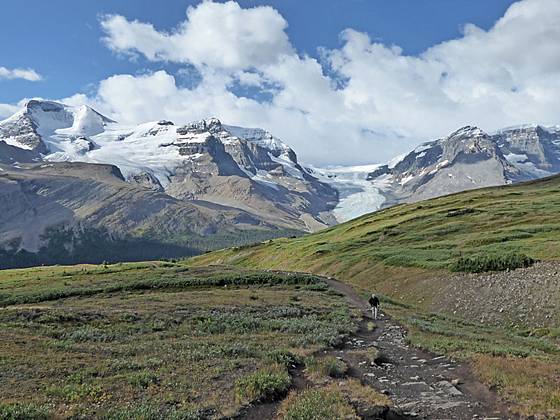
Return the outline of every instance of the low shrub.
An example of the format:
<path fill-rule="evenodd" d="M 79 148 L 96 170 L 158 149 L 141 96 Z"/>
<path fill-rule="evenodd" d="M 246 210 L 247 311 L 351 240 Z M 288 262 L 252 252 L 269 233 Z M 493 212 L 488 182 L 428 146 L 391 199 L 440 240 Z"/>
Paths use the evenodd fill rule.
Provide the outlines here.
<path fill-rule="evenodd" d="M 206 419 L 210 413 L 206 413 L 202 410 L 192 409 L 162 408 L 161 406 L 154 406 L 147 404 L 141 404 L 134 407 L 118 408 L 112 408 L 99 418 L 103 420 L 127 420 L 131 419 L 142 420 L 157 420 L 161 419 L 172 420 L 195 420 Z"/>
<path fill-rule="evenodd" d="M 495 255 L 478 255 L 467 257 L 461 257 L 454 263 L 450 267 L 452 271 L 461 272 L 470 272 L 475 273 L 491 271 L 498 271 L 513 270 L 519 268 L 525 268 L 534 264 L 536 260 L 524 254 L 510 253 L 511 254 Z"/>
<path fill-rule="evenodd" d="M 139 388 L 147 388 L 149 385 L 158 383 L 159 379 L 157 375 L 151 372 L 147 371 L 142 371 L 140 372 L 131 373 L 127 376 L 128 382 L 133 386 Z"/>
<path fill-rule="evenodd" d="M 358 380 L 354 378 L 351 378 L 347 380 L 335 381 L 329 385 L 326 389 L 339 393 L 352 403 L 359 413 L 365 408 L 366 411 L 376 407 L 385 407 L 393 405 L 391 401 L 386 395 L 380 393 L 371 387 L 363 384 Z M 360 416 L 364 418 L 370 418 L 370 416 Z"/>
<path fill-rule="evenodd" d="M 42 407 L 31 404 L 4 404 L 0 403 L 0 418 L 4 420 L 45 420 L 52 417 L 46 409 Z"/>
<path fill-rule="evenodd" d="M 446 217 L 455 217 L 463 215 L 475 213 L 475 209 L 471 208 L 463 208 L 461 209 L 456 209 L 448 210 Z"/>
<path fill-rule="evenodd" d="M 279 413 L 281 418 L 287 420 L 327 420 L 350 419 L 357 419 L 359 418 L 353 408 L 339 392 L 322 389 L 308 389 L 299 394 L 291 393 L 281 406 Z"/>
<path fill-rule="evenodd" d="M 327 283 L 323 282 L 319 282 L 317 283 L 313 283 L 302 286 L 304 290 L 324 292 L 330 289 Z"/>
<path fill-rule="evenodd" d="M 354 355 L 366 361 L 371 365 L 376 364 L 376 361 L 378 361 L 380 357 L 380 354 L 378 349 L 374 347 L 368 347 L 361 349 L 351 350 L 350 354 Z"/>
<path fill-rule="evenodd" d="M 102 391 L 102 387 L 99 385 L 95 385 L 87 383 L 80 384 L 67 384 L 63 386 L 55 386 L 57 385 L 48 386 L 45 391 L 48 396 L 60 398 L 70 402 L 74 402 L 79 401 L 85 398 L 95 398 L 101 395 Z"/>
<path fill-rule="evenodd" d="M 114 333 L 104 331 L 100 329 L 89 326 L 85 326 L 85 327 L 78 329 L 64 335 L 64 338 L 76 342 L 109 342 L 113 341 L 116 337 Z"/>
<path fill-rule="evenodd" d="M 297 356 L 290 352 L 286 350 L 275 350 L 267 353 L 265 356 L 266 361 L 286 366 L 294 365 L 299 364 L 300 360 Z"/>
<path fill-rule="evenodd" d="M 327 377 L 338 378 L 343 376 L 347 373 L 348 368 L 345 362 L 333 356 L 327 356 L 319 358 L 310 355 L 305 361 L 307 375 L 314 379 L 323 379 Z"/>
<path fill-rule="evenodd" d="M 237 399 L 243 402 L 253 402 L 274 401 L 284 396 L 288 390 L 291 384 L 291 378 L 285 367 L 279 364 L 273 364 L 244 377 L 238 379 L 235 384 L 235 394 Z"/>

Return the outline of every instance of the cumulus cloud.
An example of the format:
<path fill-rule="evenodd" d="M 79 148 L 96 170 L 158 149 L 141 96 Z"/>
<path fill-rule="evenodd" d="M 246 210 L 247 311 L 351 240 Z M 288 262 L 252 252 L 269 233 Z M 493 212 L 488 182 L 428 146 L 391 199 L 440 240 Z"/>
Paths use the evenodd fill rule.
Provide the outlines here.
<path fill-rule="evenodd" d="M 280 55 L 292 53 L 292 47 L 285 32 L 288 23 L 276 10 L 268 6 L 243 9 L 234 1 L 223 3 L 205 2 L 196 7 L 188 7 L 186 20 L 171 32 L 159 32 L 151 24 L 128 20 L 121 15 L 111 15 L 103 17 L 101 24 L 106 34 L 105 41 L 108 47 L 117 52 L 128 54 L 140 53 L 150 60 L 155 61 L 162 60 L 229 69 L 238 69 L 256 67 L 276 61 Z"/>
<path fill-rule="evenodd" d="M 15 105 L 0 103 L 0 120 L 7 118 L 19 110 L 19 107 Z"/>
<path fill-rule="evenodd" d="M 23 79 L 29 81 L 38 81 L 42 79 L 41 75 L 36 72 L 35 70 L 31 69 L 18 69 L 20 68 L 13 69 L 9 69 L 0 65 L 0 79 L 9 79 L 7 80 L 16 79 Z"/>
<path fill-rule="evenodd" d="M 180 87 L 173 76 L 164 70 L 144 75 L 117 75 L 100 82 L 97 95 L 86 99 L 111 116 L 124 122 L 139 122 L 149 119 L 169 118 L 181 122 L 215 115 L 230 124 L 265 127 L 290 144 L 305 161 L 318 164 L 382 162 L 420 142 L 443 136 L 463 125 L 477 125 L 488 131 L 520 123 L 560 123 L 560 3 L 556 0 L 523 0 L 516 3 L 487 31 L 470 24 L 466 25 L 460 37 L 435 45 L 418 55 L 405 55 L 401 48 L 372 41 L 368 34 L 349 29 L 340 34 L 341 48 L 320 51 L 320 59 L 300 55 L 291 44 L 285 31 L 288 23 L 271 7 L 242 8 L 235 2 L 220 3 L 204 2 L 187 10 L 186 20 L 171 32 L 158 31 L 149 23 L 132 22 L 121 16 L 108 16 L 102 22 L 108 46 L 117 53 L 140 54 L 152 61 L 171 61 L 195 66 L 201 77 L 200 84 L 189 88 Z M 268 93 L 266 99 L 239 93 L 235 87 L 240 85 Z"/>

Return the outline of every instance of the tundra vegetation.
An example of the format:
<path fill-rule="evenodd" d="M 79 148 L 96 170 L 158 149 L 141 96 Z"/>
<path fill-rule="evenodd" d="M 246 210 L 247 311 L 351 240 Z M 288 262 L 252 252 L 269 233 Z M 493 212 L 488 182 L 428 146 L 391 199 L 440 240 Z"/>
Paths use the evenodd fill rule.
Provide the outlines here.
<path fill-rule="evenodd" d="M 249 403 L 272 401 L 286 397 L 292 387 L 291 369 L 321 349 L 336 345 L 356 327 L 356 314 L 346 306 L 342 298 L 314 276 L 281 274 L 231 268 L 188 268 L 182 263 L 155 262 L 139 263 L 47 267 L 0 271 L 0 418 L 98 417 L 110 419 L 203 418 L 233 415 Z"/>
<path fill-rule="evenodd" d="M 524 269 L 541 260 L 552 266 L 560 257 L 560 223 L 557 216 L 560 211 L 560 176 L 520 184 L 469 191 L 412 204 L 403 204 L 364 216 L 314 234 L 292 239 L 278 239 L 262 244 L 218 251 L 191 259 L 189 265 L 227 264 L 245 268 L 289 270 L 331 276 L 352 285 L 366 297 L 373 289 L 382 295 L 383 308 L 402 322 L 409 330 L 409 340 L 415 345 L 469 362 L 480 379 L 498 394 L 514 411 L 523 415 L 560 417 L 560 303 L 554 299 L 538 302 L 525 313 L 518 313 L 520 300 L 558 295 L 558 270 L 535 265 L 525 279 L 515 276 L 522 284 L 508 285 L 507 281 L 483 295 L 469 289 L 491 279 L 490 271 L 502 271 L 506 277 L 511 270 Z M 462 312 L 448 302 L 450 287 L 463 291 L 474 299 Z M 478 306 L 492 312 L 492 323 L 485 322 L 488 314 L 480 313 Z M 544 320 L 534 321 L 532 311 L 538 312 Z M 470 276 L 478 276 L 479 282 L 469 283 Z M 505 310 L 499 305 L 517 301 Z M 318 396 L 311 394 L 306 401 L 312 401 Z"/>

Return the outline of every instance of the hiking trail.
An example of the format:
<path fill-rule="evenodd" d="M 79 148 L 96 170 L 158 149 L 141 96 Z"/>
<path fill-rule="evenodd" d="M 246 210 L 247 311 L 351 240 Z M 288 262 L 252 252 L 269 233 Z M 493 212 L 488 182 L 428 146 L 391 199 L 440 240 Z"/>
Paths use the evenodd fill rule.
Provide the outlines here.
<path fill-rule="evenodd" d="M 496 395 L 475 378 L 468 365 L 411 346 L 407 341 L 407 330 L 380 309 L 377 321 L 373 319 L 368 304 L 351 286 L 329 277 L 319 277 L 334 290 L 342 294 L 351 305 L 361 310 L 362 318 L 357 331 L 349 335 L 341 346 L 323 351 L 319 354 L 332 355 L 344 361 L 348 366 L 347 376 L 357 378 L 367 385 L 388 396 L 395 405 L 379 417 L 370 418 L 391 420 L 406 419 L 451 419 L 455 420 L 480 419 L 512 419 L 516 417 L 508 413 L 505 407 L 498 403 Z M 276 418 L 276 413 L 281 401 L 245 407 L 236 418 L 241 419 L 259 420 Z M 294 381 L 293 389 L 301 391 L 310 385 L 303 377 L 302 366 L 291 370 Z M 380 352 L 374 364 L 364 360 L 354 351 L 374 347 Z M 375 330 L 367 329 L 370 322 L 375 323 Z"/>

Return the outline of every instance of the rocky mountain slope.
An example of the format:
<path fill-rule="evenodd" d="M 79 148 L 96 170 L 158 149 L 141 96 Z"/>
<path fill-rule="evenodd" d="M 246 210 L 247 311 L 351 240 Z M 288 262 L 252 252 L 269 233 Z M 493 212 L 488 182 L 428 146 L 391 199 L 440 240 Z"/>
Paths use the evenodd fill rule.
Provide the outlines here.
<path fill-rule="evenodd" d="M 411 152 L 377 168 L 368 175 L 368 179 L 381 190 L 386 199 L 384 206 L 402 202 L 413 202 L 461 191 L 490 186 L 502 185 L 544 177 L 560 172 L 560 127 L 547 128 L 536 125 L 505 129 L 489 135 L 477 127 L 466 126 L 444 138 L 422 144 Z"/>
<path fill-rule="evenodd" d="M 214 118 L 185 124 L 163 120 L 132 126 L 122 125 L 86 106 L 74 107 L 51 101 L 30 100 L 22 110 L 0 123 L 0 164 L 4 165 L 0 174 L 5 177 L 29 172 L 28 179 L 34 179 L 41 165 L 67 163 L 56 167 L 59 175 L 74 178 L 82 166 L 74 166 L 77 162 L 89 164 L 80 180 L 96 174 L 95 165 L 112 165 L 127 186 L 132 188 L 140 198 L 149 193 L 163 194 L 170 200 L 207 209 L 227 208 L 238 216 L 217 220 L 202 218 L 206 227 L 196 234 L 216 236 L 219 232 L 237 232 L 251 226 L 259 233 L 254 238 L 267 238 L 262 229 L 275 237 L 281 232 L 311 232 L 397 203 L 417 201 L 461 191 L 534 179 L 560 172 L 560 127 L 527 126 L 505 129 L 489 135 L 477 127 L 463 127 L 445 138 L 426 143 L 386 165 L 321 169 L 302 166 L 291 148 L 264 130 L 229 126 Z M 40 225 L 33 238 L 21 230 L 19 250 L 35 251 L 47 243 L 42 236 L 49 225 L 50 215 Z M 25 226 L 24 212 L 12 212 L 12 219 L 4 219 L 11 233 L 0 238 L 0 248 L 7 249 L 8 242 L 18 239 L 18 230 L 12 226 Z M 136 222 L 124 218 L 106 227 L 120 237 L 131 233 Z M 56 222 L 75 226 L 83 222 L 79 213 L 69 218 L 55 217 Z M 141 231 L 150 232 L 159 230 L 148 223 Z M 57 203 L 72 203 L 73 199 L 64 200 L 58 196 Z M 83 187 L 81 194 L 96 196 Z M 43 171 L 40 179 L 55 175 Z M 183 231 L 177 230 L 174 235 L 179 237 Z M 220 245 L 232 244 L 219 240 Z"/>
<path fill-rule="evenodd" d="M 334 223 L 329 211 L 337 202 L 337 191 L 312 177 L 299 165 L 294 151 L 264 130 L 226 126 L 215 118 L 183 125 L 176 125 L 170 121 L 151 122 L 132 127 L 120 125 L 86 106 L 74 107 L 48 101 L 30 100 L 25 108 L 0 124 L 0 141 L 19 149 L 32 159 L 54 162 L 65 161 L 110 164 L 117 166 L 128 181 L 182 199 L 207 201 L 239 208 L 259 214 L 265 214 L 279 225 L 300 230 L 314 230 Z"/>
<path fill-rule="evenodd" d="M 0 263 L 1 267 L 34 265 L 57 262 L 61 263 L 135 260 L 192 255 L 208 249 L 249 242 L 292 233 L 246 211 L 203 201 L 190 201 L 180 200 L 163 193 L 126 182 L 118 168 L 111 165 L 61 162 L 57 163 L 23 164 L 16 166 L 0 165 L 0 243 L 4 245 L 0 251 Z"/>
<path fill-rule="evenodd" d="M 3 221 L 0 237 L 0 248 L 14 252 L 35 252 L 46 247 L 54 229 L 71 228 L 73 232 L 103 228 L 109 237 L 141 236 L 148 232 L 160 236 L 187 237 L 191 247 L 192 237 L 231 236 L 230 240 L 213 241 L 222 246 L 238 243 L 244 235 L 257 240 L 297 231 L 312 231 L 335 223 L 330 211 L 336 204 L 339 195 L 334 188 L 312 176 L 300 166 L 293 150 L 264 130 L 225 126 L 215 118 L 178 126 L 169 121 L 157 121 L 130 127 L 121 125 L 86 106 L 73 107 L 50 101 L 30 100 L 21 111 L 0 123 L 0 192 L 5 198 L 0 204 Z"/>

